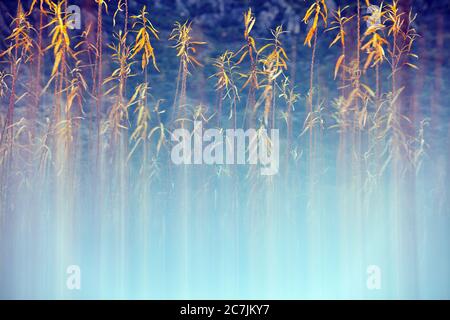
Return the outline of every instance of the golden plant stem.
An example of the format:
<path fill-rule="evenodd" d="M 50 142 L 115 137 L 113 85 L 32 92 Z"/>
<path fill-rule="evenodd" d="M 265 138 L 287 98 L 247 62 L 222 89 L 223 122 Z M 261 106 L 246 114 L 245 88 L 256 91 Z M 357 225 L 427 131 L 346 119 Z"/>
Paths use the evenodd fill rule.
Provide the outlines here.
<path fill-rule="evenodd" d="M 315 58 L 316 54 L 317 40 L 317 32 L 315 32 L 314 37 L 312 49 L 311 63 L 310 68 L 310 84 L 308 102 L 308 116 L 312 117 L 313 107 L 313 96 L 314 76 Z M 314 149 L 314 141 L 313 143 L 314 137 L 314 129 L 312 125 L 311 125 L 309 129 L 309 141 L 310 153 L 310 170 L 312 174 L 313 169 Z"/>
<path fill-rule="evenodd" d="M 312 49 L 312 53 L 310 67 L 310 77 L 309 90 L 308 111 L 310 114 L 313 110 L 313 95 L 314 77 L 315 57 L 316 56 L 317 36 L 317 31 L 314 35 L 314 37 Z"/>
<path fill-rule="evenodd" d="M 357 0 L 357 41 L 356 64 L 356 69 L 357 67 L 356 73 L 355 86 L 359 93 L 360 88 L 360 84 L 361 70 L 360 66 L 361 62 L 360 51 L 361 53 L 361 5 L 360 0 Z M 355 107 L 353 121 L 353 140 L 354 138 L 353 147 L 353 153 L 359 156 L 359 152 L 361 148 L 361 137 L 360 130 L 355 130 L 358 123 L 358 113 L 360 110 L 359 99 L 360 98 L 356 97 L 355 102 Z M 358 174 L 359 177 L 359 158 L 356 162 Z"/>
<path fill-rule="evenodd" d="M 128 9 L 129 11 L 128 6 L 128 0 L 125 0 L 124 4 L 125 8 L 125 15 L 124 30 L 124 34 L 126 35 L 128 31 L 128 24 L 129 14 Z"/>
<path fill-rule="evenodd" d="M 397 33 L 393 31 L 393 47 L 391 55 L 392 71 L 392 98 L 396 97 L 397 93 L 397 77 L 396 75 L 398 63 L 397 50 Z M 398 153 L 398 134 L 394 132 L 393 139 L 394 154 L 394 158 L 396 159 L 401 156 Z M 397 115 L 398 112 L 397 103 L 398 100 L 393 101 L 391 108 L 392 108 L 394 126 L 396 126 L 398 118 Z M 394 177 L 398 177 L 399 171 L 398 164 L 396 160 L 394 163 Z"/>
<path fill-rule="evenodd" d="M 124 32 L 124 38 L 125 36 L 124 45 L 124 50 L 127 43 L 128 25 L 129 16 L 128 7 L 128 0 L 125 0 L 125 13 Z M 127 78 L 126 76 L 123 80 L 123 94 L 126 98 L 127 92 Z"/>
<path fill-rule="evenodd" d="M 176 84 L 176 88 L 175 93 L 173 105 L 173 110 L 178 110 L 178 109 L 177 105 L 176 105 L 179 98 L 179 94 L 181 78 L 182 68 L 182 61 L 180 60 L 177 76 Z M 178 112 L 173 112 L 176 113 Z M 174 120 L 173 118 L 172 120 Z"/>
<path fill-rule="evenodd" d="M 297 54 L 298 56 L 297 47 L 297 32 L 293 32 L 293 39 L 291 47 L 292 57 L 291 68 L 290 66 L 291 74 L 290 72 L 291 78 L 290 89 L 294 91 L 297 73 Z M 290 149 L 292 142 L 292 110 L 293 106 L 290 100 L 287 107 L 287 147 L 288 145 L 287 152 L 287 158 L 289 155 Z"/>
<path fill-rule="evenodd" d="M 380 102 L 381 87 L 380 86 L 380 73 L 379 64 L 377 64 L 375 70 L 376 68 L 376 110 L 378 110 Z"/>
<path fill-rule="evenodd" d="M 144 81 L 146 85 L 146 91 L 149 87 L 148 78 L 148 68 L 146 65 L 144 72 Z M 148 108 L 148 103 L 147 90 L 144 97 L 144 108 Z"/>
<path fill-rule="evenodd" d="M 122 58 L 120 62 L 121 74 L 118 89 L 119 89 L 118 94 L 118 98 L 116 110 L 114 112 L 114 121 L 113 136 L 114 146 L 119 142 L 119 138 L 120 134 L 119 135 L 120 128 L 119 130 L 121 123 L 120 112 L 121 112 L 120 108 L 121 108 L 124 102 L 124 90 L 126 78 L 123 74 L 124 63 Z"/>
<path fill-rule="evenodd" d="M 96 98 L 97 98 L 96 108 L 97 126 L 97 163 L 98 159 L 100 150 L 100 133 L 101 121 L 100 121 L 102 102 L 102 93 L 103 71 L 103 48 L 102 25 L 102 6 L 99 2 L 97 13 L 97 41 L 96 45 L 98 57 L 97 58 L 97 66 L 98 66 Z"/>
<path fill-rule="evenodd" d="M 11 74 L 12 76 L 11 93 L 9 101 L 8 111 L 5 128 L 7 128 L 8 134 L 8 138 L 10 138 L 11 147 L 12 146 L 14 131 L 12 124 L 13 126 L 16 97 L 17 75 L 18 77 L 17 70 L 18 50 L 16 46 L 15 50 L 14 57 L 11 68 L 12 70 Z"/>
<path fill-rule="evenodd" d="M 345 178 L 346 174 L 345 172 L 346 170 L 346 158 L 345 154 L 347 143 L 346 138 L 347 140 L 347 107 L 344 102 L 343 106 L 339 106 L 340 108 L 345 107 L 344 111 L 343 109 L 338 111 L 341 112 L 341 120 L 343 124 L 340 129 L 339 136 L 339 142 L 338 153 L 337 157 L 338 161 L 340 176 Z M 345 68 L 341 68 L 341 95 L 344 99 L 346 96 L 346 87 L 345 89 L 346 81 L 345 71 L 346 61 L 346 50 L 345 39 L 342 45 L 341 53 L 344 57 L 342 64 Z M 341 22 L 340 26 L 341 30 L 345 29 Z"/>
<path fill-rule="evenodd" d="M 184 58 L 181 58 L 180 60 L 177 78 L 176 84 L 177 82 L 176 88 L 173 106 L 173 116 L 172 121 L 175 121 L 179 119 L 180 115 L 184 118 L 187 114 L 185 108 L 186 108 L 185 103 L 186 90 L 187 72 L 187 67 Z M 184 128 L 184 119 L 181 123 L 181 127 Z"/>
<path fill-rule="evenodd" d="M 34 104 L 31 109 L 31 113 L 30 120 L 34 121 L 38 113 L 40 101 L 41 89 L 42 88 L 41 81 L 42 60 L 43 40 L 43 19 L 44 13 L 39 9 L 39 28 L 38 32 L 37 53 L 36 72 L 35 76 L 34 95 L 35 99 L 34 100 Z M 35 133 L 35 127 L 33 124 L 31 128 L 32 132 L 33 137 Z"/>
<path fill-rule="evenodd" d="M 375 68 L 376 76 L 376 83 L 375 104 L 375 123 L 379 123 L 381 115 L 380 104 L 381 89 L 380 80 L 380 71 L 379 64 L 377 64 Z M 378 137 L 380 130 L 378 129 L 376 130 L 375 131 L 375 145 L 376 143 L 375 151 L 377 155 L 381 153 L 380 147 L 381 147 L 378 141 Z M 378 174 L 380 167 L 380 162 L 378 157 L 376 157 L 375 162 L 376 167 L 376 171 Z"/>
<path fill-rule="evenodd" d="M 187 61 L 183 60 L 183 64 L 181 82 L 180 98 L 179 99 L 180 108 L 182 108 L 183 112 L 182 116 L 185 118 L 187 117 L 186 102 L 187 79 L 188 68 L 188 64 Z M 184 120 L 182 123 L 183 123 L 184 126 Z"/>
<path fill-rule="evenodd" d="M 268 125 L 268 118 L 270 113 L 272 109 L 273 91 L 273 84 L 271 81 L 268 85 L 268 86 L 265 96 L 265 102 L 264 119 L 265 125 Z"/>
<path fill-rule="evenodd" d="M 356 82 L 356 89 L 360 90 L 360 66 L 361 60 L 360 56 L 361 46 L 361 7 L 360 0 L 357 0 L 357 43 L 356 62 L 357 70 L 356 79 L 355 84 Z M 356 99 L 355 110 L 356 112 L 359 111 L 359 100 L 358 98 Z M 356 124 L 356 120 L 354 123 Z"/>
<path fill-rule="evenodd" d="M 344 96 L 345 96 L 345 87 L 346 81 L 345 68 L 347 59 L 346 54 L 346 50 L 345 39 L 344 39 L 342 44 L 341 53 L 344 57 L 341 65 L 345 67 L 341 67 L 341 95 Z M 341 27 L 341 30 L 344 30 L 344 24 L 343 26 L 341 22 L 340 29 Z"/>
<path fill-rule="evenodd" d="M 397 90 L 396 85 L 396 76 L 397 60 L 398 60 L 396 55 L 397 41 L 397 34 L 395 31 L 393 34 L 393 41 L 392 60 L 392 95 L 395 96 Z"/>
<path fill-rule="evenodd" d="M 256 93 L 256 89 L 255 85 L 252 80 L 250 82 L 249 93 L 248 93 L 246 109 L 245 112 L 247 113 L 249 109 L 250 111 L 250 121 L 249 123 L 250 127 L 253 126 L 254 122 L 255 111 L 256 101 L 255 95 Z M 255 59 L 253 54 L 253 50 L 249 39 L 248 41 L 248 55 L 250 59 L 251 67 L 251 76 L 255 75 L 256 73 L 256 67 L 257 67 Z"/>
<path fill-rule="evenodd" d="M 360 87 L 360 66 L 361 60 L 360 56 L 361 46 L 361 7 L 360 0 L 357 0 L 357 37 L 356 60 L 356 77 L 354 87 L 359 93 Z M 356 132 L 356 128 L 358 121 L 357 116 L 358 118 L 359 106 L 359 99 L 357 96 L 355 99 L 355 108 L 353 111 L 353 122 L 352 126 L 353 144 L 353 154 L 358 154 L 358 150 L 359 138 Z M 354 157 L 352 155 L 352 160 Z"/>
<path fill-rule="evenodd" d="M 272 105 L 272 128 L 275 128 L 276 122 L 275 124 L 276 120 L 275 118 L 276 112 L 276 86 L 272 86 L 272 97 L 271 101 Z"/>

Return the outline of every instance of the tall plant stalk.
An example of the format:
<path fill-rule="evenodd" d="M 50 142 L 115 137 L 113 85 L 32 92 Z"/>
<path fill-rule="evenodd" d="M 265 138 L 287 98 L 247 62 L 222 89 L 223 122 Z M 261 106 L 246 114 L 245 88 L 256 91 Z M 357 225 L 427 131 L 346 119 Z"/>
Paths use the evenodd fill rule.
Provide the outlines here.
<path fill-rule="evenodd" d="M 103 90 L 103 25 L 103 5 L 107 11 L 107 4 L 106 0 L 94 0 L 97 4 L 97 22 L 96 45 L 96 61 L 95 65 L 97 69 L 96 79 L 95 83 L 96 83 L 95 93 L 96 103 L 97 141 L 96 153 L 97 165 L 99 160 L 100 146 L 101 115 L 102 108 Z"/>
<path fill-rule="evenodd" d="M 306 24 L 308 24 L 312 18 L 312 23 L 310 28 L 304 41 L 304 44 L 311 48 L 312 46 L 311 60 L 310 67 L 309 88 L 307 104 L 308 108 L 307 110 L 308 114 L 307 119 L 307 123 L 305 123 L 305 127 L 307 127 L 309 132 L 310 161 L 310 165 L 313 165 L 314 151 L 313 135 L 314 129 L 314 119 L 313 115 L 314 111 L 313 105 L 314 101 L 313 99 L 314 93 L 314 76 L 318 30 L 320 22 L 321 21 L 327 26 L 328 9 L 325 0 L 315 0 L 311 6 L 310 6 L 302 20 Z M 313 170 L 311 166 L 311 173 Z"/>
<path fill-rule="evenodd" d="M 203 66 L 194 55 L 197 50 L 197 45 L 204 45 L 207 43 L 202 41 L 197 41 L 192 38 L 192 22 L 187 21 L 184 23 L 176 22 L 169 38 L 170 41 L 175 41 L 175 45 L 173 46 L 177 52 L 177 56 L 180 59 L 177 80 L 177 87 L 174 100 L 173 109 L 174 114 L 177 118 L 178 121 L 181 115 L 181 126 L 184 127 L 184 122 L 187 118 L 186 94 L 187 86 L 187 78 L 190 73 L 189 70 L 189 65 L 202 67 Z"/>
<path fill-rule="evenodd" d="M 240 65 L 247 56 L 250 64 L 250 71 L 246 74 L 242 74 L 240 75 L 248 80 L 243 84 L 242 89 L 249 87 L 247 96 L 247 100 L 245 108 L 245 117 L 249 116 L 249 126 L 254 127 L 254 120 L 256 109 L 256 92 L 259 88 L 258 73 L 257 62 L 258 58 L 257 55 L 258 51 L 255 40 L 251 34 L 251 32 L 256 22 L 256 19 L 252 12 L 250 7 L 244 15 L 244 36 L 245 44 L 236 53 L 236 57 L 240 57 L 236 63 L 236 65 Z"/>

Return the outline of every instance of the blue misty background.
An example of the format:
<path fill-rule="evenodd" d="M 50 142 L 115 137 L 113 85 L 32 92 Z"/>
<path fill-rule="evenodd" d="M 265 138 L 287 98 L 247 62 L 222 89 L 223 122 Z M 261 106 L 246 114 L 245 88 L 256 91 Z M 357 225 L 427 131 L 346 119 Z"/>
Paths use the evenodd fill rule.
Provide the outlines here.
<path fill-rule="evenodd" d="M 302 97 L 295 107 L 295 158 L 290 165 L 280 166 L 280 172 L 289 169 L 288 175 L 278 175 L 268 184 L 258 179 L 248 179 L 248 167 L 238 167 L 232 177 L 221 168 L 195 167 L 186 172 L 170 166 L 168 158 L 161 157 L 151 162 L 154 172 L 144 201 L 139 192 L 138 175 L 134 171 L 127 195 L 128 200 L 124 215 L 116 215 L 115 204 L 104 199 L 98 204 L 93 192 L 94 184 L 106 187 L 115 183 L 107 179 L 111 173 L 105 168 L 100 180 L 92 182 L 91 170 L 81 170 L 92 166 L 92 158 L 81 156 L 75 204 L 70 210 L 70 216 L 63 210 L 65 199 L 54 199 L 51 192 L 55 187 L 49 180 L 42 190 L 29 190 L 16 196 L 15 217 L 3 217 L 0 262 L 0 298 L 288 298 L 450 298 L 450 218 L 448 177 L 450 173 L 449 151 L 448 77 L 448 4 L 440 1 L 413 1 L 413 10 L 419 13 L 415 27 L 421 36 L 414 50 L 420 55 L 419 70 L 410 74 L 408 95 L 415 93 L 420 118 L 430 117 L 432 124 L 427 130 L 428 145 L 424 162 L 416 180 L 416 193 L 410 200 L 415 210 L 407 221 L 414 221 L 415 236 L 407 248 L 413 248 L 414 258 L 402 256 L 402 247 L 398 245 L 398 222 L 392 210 L 391 182 L 386 178 L 377 186 L 378 198 L 366 211 L 343 212 L 337 204 L 346 196 L 337 182 L 336 158 L 338 143 L 336 132 L 325 131 L 318 160 L 319 182 L 312 187 L 307 180 L 307 138 L 299 137 L 305 116 L 311 50 L 303 45 L 307 26 L 300 22 L 310 1 L 236 1 L 212 0 L 158 1 L 130 1 L 130 14 L 137 13 L 144 3 L 150 11 L 150 19 L 160 32 L 161 41 L 154 42 L 160 73 L 150 72 L 151 92 L 155 99 L 164 99 L 163 107 L 168 110 L 172 107 L 178 68 L 178 60 L 167 39 L 175 21 L 193 20 L 194 38 L 208 43 L 197 55 L 206 67 L 193 70 L 188 82 L 188 102 L 193 105 L 202 104 L 212 109 L 216 99 L 211 60 L 227 49 L 238 50 L 243 43 L 243 13 L 250 5 L 256 14 L 255 38 L 261 43 L 270 36 L 269 30 L 282 23 L 288 32 L 283 39 L 290 61 L 290 75 Z M 324 33 L 319 40 L 316 76 L 320 97 L 328 102 L 339 95 L 332 71 L 340 52 L 327 48 L 334 36 Z M 1 46 L 3 46 L 16 4 L 11 1 L 0 1 Z M 80 265 L 83 287 L 78 291 L 67 290 L 65 268 L 70 264 Z M 88 0 L 69 2 L 82 8 L 82 27 L 96 20 L 96 3 Z M 366 268 L 377 264 L 382 272 L 382 289 L 368 291 Z M 114 0 L 110 5 L 110 14 L 104 21 L 104 42 L 112 42 L 111 13 L 115 8 Z M 320 203 L 311 210 L 310 193 L 319 194 Z M 329 1 L 330 10 L 349 2 Z M 38 191 L 39 197 L 36 203 L 30 202 L 29 194 Z M 47 75 L 53 62 L 48 54 L 45 65 Z M 131 88 L 142 79 L 136 77 L 129 82 Z M 332 120 L 328 113 L 326 120 L 331 126 Z M 280 158 L 287 154 L 282 147 Z M 105 66 L 106 75 L 112 68 Z"/>

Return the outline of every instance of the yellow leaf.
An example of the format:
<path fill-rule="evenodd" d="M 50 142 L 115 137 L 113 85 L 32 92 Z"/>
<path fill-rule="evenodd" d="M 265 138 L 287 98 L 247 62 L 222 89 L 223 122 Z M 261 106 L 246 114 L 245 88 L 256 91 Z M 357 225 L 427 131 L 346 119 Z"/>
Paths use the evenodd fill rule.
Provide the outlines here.
<path fill-rule="evenodd" d="M 52 76 L 55 75 L 58 69 L 62 56 L 62 52 L 58 52 L 55 57 L 55 60 L 52 72 Z"/>
<path fill-rule="evenodd" d="M 338 73 L 341 65 L 345 58 L 345 55 L 341 55 L 338 59 L 336 65 L 334 75 L 334 79 L 336 79 Z"/>
<path fill-rule="evenodd" d="M 341 34 L 339 33 L 330 45 L 329 47 L 331 48 L 332 46 L 338 42 L 341 38 Z"/>
<path fill-rule="evenodd" d="M 414 69 L 418 70 L 419 69 L 418 66 L 415 65 L 410 63 L 406 63 L 406 65 Z"/>

